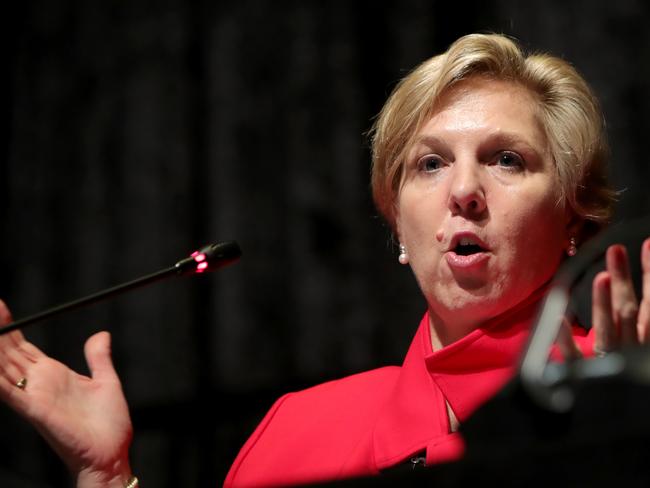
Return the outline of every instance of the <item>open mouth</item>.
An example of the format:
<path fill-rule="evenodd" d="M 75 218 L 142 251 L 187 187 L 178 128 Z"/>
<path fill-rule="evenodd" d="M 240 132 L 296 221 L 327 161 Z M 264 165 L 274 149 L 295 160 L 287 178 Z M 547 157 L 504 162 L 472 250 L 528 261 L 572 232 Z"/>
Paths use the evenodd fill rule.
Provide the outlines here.
<path fill-rule="evenodd" d="M 468 272 L 479 271 L 485 267 L 491 257 L 492 251 L 485 242 L 480 239 L 477 235 L 470 232 L 458 232 L 453 238 L 445 258 L 452 270 L 459 272 Z"/>
<path fill-rule="evenodd" d="M 452 248 L 454 253 L 461 256 L 468 256 L 473 254 L 480 253 L 487 250 L 475 239 L 470 237 L 461 237 L 458 241 L 454 247 Z"/>
<path fill-rule="evenodd" d="M 464 245 L 460 244 L 454 248 L 454 252 L 459 255 L 466 256 L 485 251 L 482 247 L 476 244 L 468 244 Z"/>

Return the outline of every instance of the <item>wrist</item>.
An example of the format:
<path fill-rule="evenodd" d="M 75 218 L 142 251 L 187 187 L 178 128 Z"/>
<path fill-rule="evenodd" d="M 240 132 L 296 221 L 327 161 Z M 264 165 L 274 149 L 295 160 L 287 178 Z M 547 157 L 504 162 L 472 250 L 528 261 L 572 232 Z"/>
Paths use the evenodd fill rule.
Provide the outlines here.
<path fill-rule="evenodd" d="M 116 463 L 110 470 L 99 470 L 89 467 L 79 471 L 76 478 L 76 488 L 83 488 L 135 488 L 138 486 L 133 477 L 128 461 Z"/>

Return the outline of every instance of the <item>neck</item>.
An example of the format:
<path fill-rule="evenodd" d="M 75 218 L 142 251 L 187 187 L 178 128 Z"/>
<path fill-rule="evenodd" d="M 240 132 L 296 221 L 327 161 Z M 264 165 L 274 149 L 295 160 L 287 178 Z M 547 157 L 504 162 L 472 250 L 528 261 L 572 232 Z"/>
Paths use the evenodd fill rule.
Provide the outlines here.
<path fill-rule="evenodd" d="M 445 316 L 437 311 L 429 304 L 429 323 L 432 349 L 436 351 L 461 339 L 476 329 L 488 327 L 494 324 L 508 319 L 524 309 L 532 318 L 539 307 L 539 303 L 546 293 L 549 287 L 548 281 L 533 292 L 525 299 L 504 311 L 498 314 L 482 317 L 468 316 L 460 311 L 451 311 Z"/>
<path fill-rule="evenodd" d="M 443 319 L 429 306 L 429 323 L 432 349 L 435 351 L 441 349 L 446 346 L 461 339 L 480 326 L 480 322 L 474 320 L 470 321 L 458 320 L 458 316 L 452 323 Z"/>

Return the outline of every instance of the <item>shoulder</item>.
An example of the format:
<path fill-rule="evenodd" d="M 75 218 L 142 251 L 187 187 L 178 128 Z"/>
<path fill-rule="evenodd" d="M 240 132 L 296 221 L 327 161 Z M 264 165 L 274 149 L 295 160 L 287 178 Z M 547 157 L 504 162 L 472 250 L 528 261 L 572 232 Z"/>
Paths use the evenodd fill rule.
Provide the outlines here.
<path fill-rule="evenodd" d="M 267 430 L 272 420 L 276 429 L 289 429 L 294 430 L 298 427 L 310 427 L 322 429 L 324 422 L 329 419 L 348 423 L 357 421 L 359 416 L 366 417 L 372 412 L 376 410 L 390 394 L 398 377 L 401 367 L 385 367 L 326 382 L 301 391 L 289 393 L 277 400 L 263 421 Z M 329 429 L 333 426 L 325 426 Z"/>
<path fill-rule="evenodd" d="M 306 406 L 326 406 L 329 402 L 338 405 L 348 403 L 369 402 L 375 404 L 378 398 L 389 393 L 398 377 L 401 368 L 392 366 L 372 370 L 352 375 L 339 379 L 326 382 L 304 390 L 287 394 L 283 397 L 287 403 L 295 407 Z"/>
<path fill-rule="evenodd" d="M 397 367 L 384 367 L 328 382 L 300 391 L 286 394 L 277 400 L 242 448 L 229 472 L 226 485 L 249 484 L 251 474 L 259 484 L 282 484 L 290 481 L 292 472 L 299 478 L 319 477 L 329 471 L 333 472 L 340 468 L 357 446 L 370 436 L 377 417 L 386 400 L 392 392 L 401 368 Z M 300 466 L 312 466 L 312 473 L 298 473 Z M 275 479 L 277 475 L 290 477 Z"/>

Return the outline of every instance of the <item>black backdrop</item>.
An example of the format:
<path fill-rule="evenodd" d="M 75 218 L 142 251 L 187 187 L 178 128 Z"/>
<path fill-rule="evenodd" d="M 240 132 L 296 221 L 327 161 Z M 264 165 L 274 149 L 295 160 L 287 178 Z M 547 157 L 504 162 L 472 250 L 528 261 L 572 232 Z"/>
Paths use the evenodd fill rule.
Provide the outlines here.
<path fill-rule="evenodd" d="M 573 62 L 592 84 L 603 102 L 613 151 L 611 178 L 623 190 L 618 220 L 647 214 L 650 206 L 646 193 L 650 63 L 649 9 L 642 0 L 453 2 L 409 0 L 391 2 L 313 1 L 127 1 L 35 0 L 10 7 L 2 21 L 7 70 L 2 99 L 6 120 L 0 164 L 1 292 L 18 317 L 169 265 L 204 242 L 238 239 L 245 253 L 241 263 L 213 275 L 161 284 L 29 329 L 27 336 L 50 354 L 84 372 L 82 345 L 88 335 L 103 328 L 112 331 L 114 356 L 134 417 L 133 467 L 145 486 L 214 486 L 220 482 L 241 444 L 274 399 L 283 392 L 381 365 L 400 362 L 425 305 L 408 270 L 399 266 L 389 232 L 373 210 L 368 188 L 369 152 L 364 134 L 396 81 L 417 63 L 442 50 L 458 36 L 475 31 L 501 31 L 519 38 L 528 48 L 553 52 Z M 64 486 L 69 482 L 59 461 L 30 428 L 4 407 L 0 408 L 0 467 L 4 486 Z"/>

